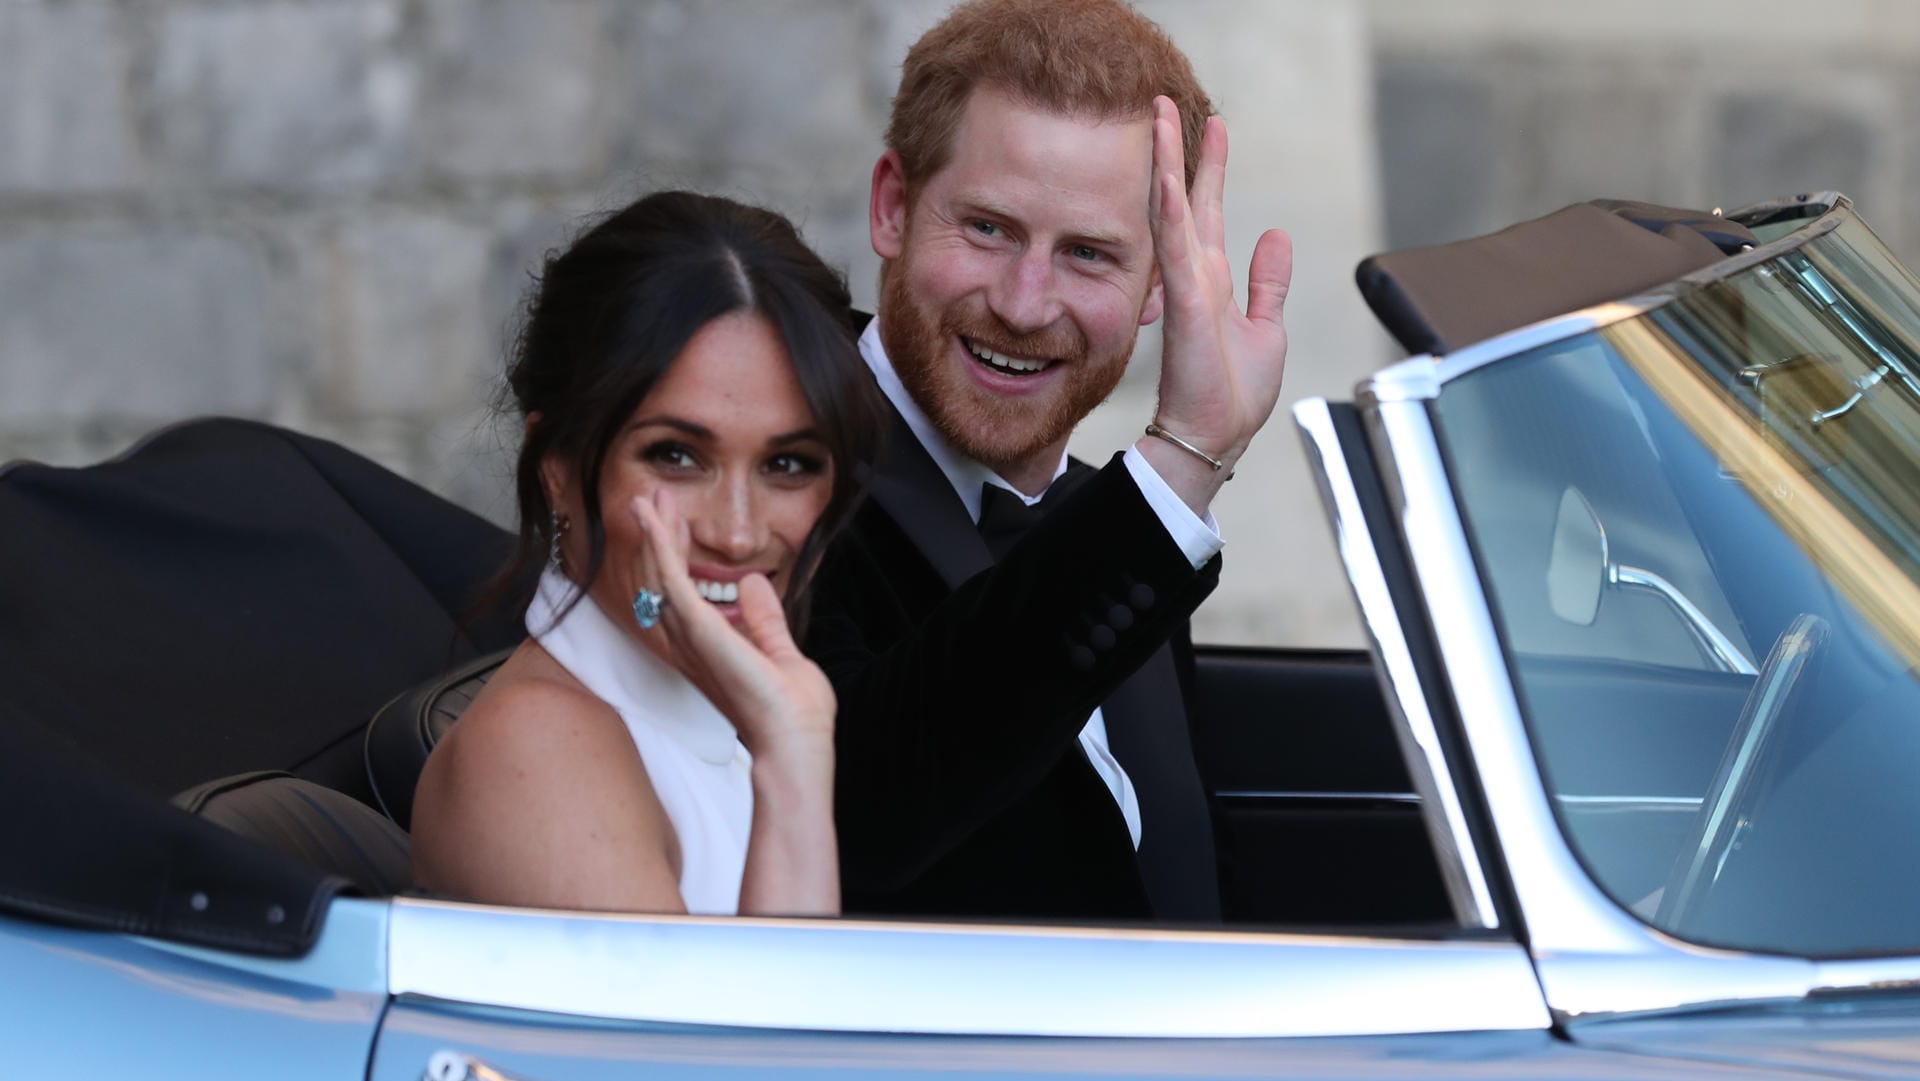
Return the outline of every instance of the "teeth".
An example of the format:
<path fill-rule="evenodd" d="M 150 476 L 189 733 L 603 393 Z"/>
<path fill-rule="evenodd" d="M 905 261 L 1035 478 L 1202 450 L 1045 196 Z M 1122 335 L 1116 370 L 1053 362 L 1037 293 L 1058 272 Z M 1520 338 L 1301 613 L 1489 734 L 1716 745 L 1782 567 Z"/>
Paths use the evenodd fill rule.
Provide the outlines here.
<path fill-rule="evenodd" d="M 702 598 L 712 603 L 733 603 L 738 601 L 738 582 L 719 582 L 695 579 L 696 590 Z"/>
<path fill-rule="evenodd" d="M 1013 372 L 1028 373 L 1042 371 L 1047 365 L 1047 361 L 998 354 L 970 340 L 962 339 L 968 350 L 976 357 L 999 369 Z"/>

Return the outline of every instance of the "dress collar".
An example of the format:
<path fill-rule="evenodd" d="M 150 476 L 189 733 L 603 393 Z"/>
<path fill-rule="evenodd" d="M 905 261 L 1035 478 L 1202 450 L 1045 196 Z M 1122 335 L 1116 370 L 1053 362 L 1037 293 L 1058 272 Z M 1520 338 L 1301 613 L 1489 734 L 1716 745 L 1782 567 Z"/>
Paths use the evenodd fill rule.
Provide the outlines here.
<path fill-rule="evenodd" d="M 551 566 L 544 570 L 526 616 L 527 629 L 548 653 L 595 695 L 613 707 L 629 725 L 644 724 L 667 734 L 705 762 L 720 766 L 732 761 L 740 744 L 732 724 L 692 682 L 617 626 L 589 594 L 567 609 L 567 603 L 580 592 L 576 585 Z"/>
<path fill-rule="evenodd" d="M 1030 496 L 1020 491 L 988 467 L 967 457 L 945 439 L 906 389 L 885 350 L 879 331 L 880 320 L 877 316 L 868 323 L 859 340 L 859 349 L 881 390 L 903 419 L 955 490 L 972 521 L 978 523 L 981 514 L 982 485 L 991 484 L 1009 491 L 1029 505 L 1037 504 L 1042 496 Z M 1067 469 L 1068 457 L 1064 451 L 1052 479 L 1057 480 Z"/>

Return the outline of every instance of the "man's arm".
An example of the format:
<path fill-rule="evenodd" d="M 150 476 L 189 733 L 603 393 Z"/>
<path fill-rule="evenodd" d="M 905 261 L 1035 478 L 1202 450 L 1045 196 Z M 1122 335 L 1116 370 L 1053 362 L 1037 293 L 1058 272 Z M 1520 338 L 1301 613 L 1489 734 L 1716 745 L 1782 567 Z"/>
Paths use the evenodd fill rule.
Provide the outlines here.
<path fill-rule="evenodd" d="M 845 878 L 867 890 L 895 888 L 910 880 L 989 819 L 1031 791 L 1075 744 L 1089 714 L 1174 634 L 1218 581 L 1218 558 L 1197 572 L 1161 524 L 1118 457 L 1036 525 L 997 565 L 965 582 L 928 617 L 915 623 L 910 612 L 888 619 L 860 606 L 885 589 L 884 568 L 847 537 L 821 573 L 808 652 L 826 671 L 838 697 L 836 813 Z"/>
<path fill-rule="evenodd" d="M 1236 303 L 1231 269 L 1226 257 L 1223 209 L 1227 140 L 1224 122 L 1214 116 L 1207 121 L 1190 198 L 1184 186 L 1184 161 L 1178 113 L 1169 98 L 1155 99 L 1153 224 L 1157 262 L 1165 295 L 1162 369 L 1155 423 L 1220 462 L 1218 470 L 1190 451 L 1158 437 L 1144 437 L 1135 445 L 1156 471 L 1195 513 L 1202 516 L 1257 431 L 1265 424 L 1276 404 L 1287 354 L 1284 308 L 1292 272 L 1292 243 L 1284 231 L 1268 230 L 1257 242 L 1249 270 L 1247 306 L 1243 314 Z"/>

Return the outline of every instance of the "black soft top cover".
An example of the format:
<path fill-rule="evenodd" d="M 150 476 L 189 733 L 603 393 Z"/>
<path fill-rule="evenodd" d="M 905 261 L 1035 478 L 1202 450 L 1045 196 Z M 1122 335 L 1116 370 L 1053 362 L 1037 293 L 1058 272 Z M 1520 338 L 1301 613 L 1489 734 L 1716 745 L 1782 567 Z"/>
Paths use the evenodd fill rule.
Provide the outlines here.
<path fill-rule="evenodd" d="M 468 607 L 509 550 L 505 532 L 333 444 L 253 422 L 211 419 L 166 430 L 117 460 L 77 470 L 20 462 L 0 471 L 0 817 L 0 910 L 213 945 L 289 954 L 305 950 L 338 883 L 167 805 L 166 796 L 198 782 L 246 770 L 283 769 L 364 797 L 358 741 L 369 717 L 385 700 L 461 660 L 510 645 L 521 636 L 517 618 L 504 610 L 463 626 Z"/>
<path fill-rule="evenodd" d="M 1411 353 L 1445 354 L 1466 345 L 1558 315 L 1636 295 L 1702 268 L 1758 242 L 1744 226 L 1715 214 L 1619 200 L 1594 200 L 1490 234 L 1445 245 L 1392 252 L 1364 259 L 1355 272 L 1359 288 L 1382 325 Z"/>

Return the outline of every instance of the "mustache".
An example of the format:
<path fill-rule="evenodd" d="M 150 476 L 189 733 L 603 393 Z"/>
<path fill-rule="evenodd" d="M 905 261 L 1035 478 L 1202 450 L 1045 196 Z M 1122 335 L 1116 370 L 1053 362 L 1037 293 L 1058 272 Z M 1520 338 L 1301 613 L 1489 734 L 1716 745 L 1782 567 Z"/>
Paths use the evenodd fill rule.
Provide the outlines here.
<path fill-rule="evenodd" d="M 992 314 L 953 316 L 943 320 L 943 330 L 948 334 L 963 337 L 998 354 L 1006 354 L 1035 359 L 1057 360 L 1071 362 L 1084 360 L 1089 350 L 1084 335 L 1069 321 L 1064 320 L 1040 331 L 1028 333 L 1014 332 Z"/>

